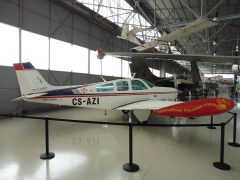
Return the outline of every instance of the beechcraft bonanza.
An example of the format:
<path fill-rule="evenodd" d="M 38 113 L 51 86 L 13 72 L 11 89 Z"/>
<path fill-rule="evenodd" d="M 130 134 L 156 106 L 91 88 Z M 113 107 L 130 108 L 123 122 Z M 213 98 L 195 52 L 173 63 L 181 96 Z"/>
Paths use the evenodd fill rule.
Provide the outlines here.
<path fill-rule="evenodd" d="M 204 116 L 223 113 L 228 111 L 234 107 L 234 103 L 230 100 L 221 98 L 217 98 L 198 100 L 186 102 L 179 102 L 175 101 L 177 97 L 177 91 L 175 88 L 157 87 L 146 81 L 136 78 L 114 80 L 85 85 L 63 86 L 53 86 L 49 84 L 33 66 L 30 62 L 22 63 L 14 64 L 22 96 L 14 100 L 23 100 L 31 102 L 51 104 L 68 106 L 100 109 L 133 111 L 134 114 L 139 121 L 146 121 L 152 110 L 157 115 L 171 116 L 190 117 Z"/>

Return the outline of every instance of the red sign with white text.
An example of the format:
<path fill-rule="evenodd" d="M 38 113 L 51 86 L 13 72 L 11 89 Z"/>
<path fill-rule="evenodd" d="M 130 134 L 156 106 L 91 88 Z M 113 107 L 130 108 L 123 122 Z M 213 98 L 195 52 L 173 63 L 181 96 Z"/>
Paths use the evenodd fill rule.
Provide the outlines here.
<path fill-rule="evenodd" d="M 185 102 L 170 106 L 156 110 L 153 111 L 154 114 L 162 116 L 166 116 L 185 117 L 193 117 L 206 116 L 220 114 L 226 112 L 227 112 L 233 108 L 234 108 L 234 103 L 232 100 L 223 98 L 209 98 L 205 99 L 202 99 Z"/>

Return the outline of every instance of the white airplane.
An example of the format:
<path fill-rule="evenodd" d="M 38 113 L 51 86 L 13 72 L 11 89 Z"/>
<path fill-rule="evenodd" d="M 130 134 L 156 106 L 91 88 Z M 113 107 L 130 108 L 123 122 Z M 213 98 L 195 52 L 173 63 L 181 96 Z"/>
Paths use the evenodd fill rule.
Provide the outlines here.
<path fill-rule="evenodd" d="M 232 66 L 232 72 L 236 75 L 240 75 L 240 56 L 228 56 L 210 55 L 188 54 L 168 54 L 160 52 L 146 53 L 141 51 L 156 47 L 157 45 L 162 44 L 173 41 L 182 37 L 184 37 L 194 33 L 196 33 L 205 29 L 211 28 L 219 24 L 216 21 L 205 18 L 200 18 L 177 30 L 164 35 L 158 38 L 148 42 L 142 44 L 135 36 L 137 32 L 144 31 L 136 27 L 129 31 L 127 24 L 123 26 L 121 36 L 119 37 L 135 44 L 139 46 L 133 48 L 131 49 L 137 50 L 137 53 L 125 52 L 104 52 L 100 49 L 97 50 L 97 58 L 102 59 L 106 55 L 108 55 L 126 58 L 134 57 L 149 58 L 158 58 L 168 60 L 179 60 L 192 61 L 192 63 L 199 62 L 205 62 L 209 63 L 210 62 L 214 63 L 231 64 Z M 237 45 L 236 49 L 238 53 L 238 46 Z"/>
<path fill-rule="evenodd" d="M 174 40 L 187 36 L 191 34 L 196 33 L 205 29 L 211 28 L 217 25 L 218 23 L 214 21 L 208 19 L 202 18 L 200 18 L 177 30 L 164 35 L 158 38 L 142 44 L 136 37 L 135 34 L 142 31 L 144 31 L 139 28 L 135 27 L 131 30 L 129 32 L 128 26 L 126 25 L 123 26 L 121 36 L 116 36 L 123 39 L 124 39 L 137 45 L 139 46 L 132 48 L 138 51 L 143 51 L 147 49 L 153 48 L 160 44 L 165 44 Z"/>
<path fill-rule="evenodd" d="M 50 85 L 33 66 L 30 62 L 15 64 L 14 65 L 19 83 L 22 96 L 18 100 L 20 99 L 31 102 L 43 103 L 69 106 L 90 108 L 112 110 L 112 109 L 119 110 L 135 110 L 134 113 L 138 117 L 137 110 L 143 110 L 146 115 L 142 118 L 142 113 L 138 119 L 141 120 L 150 114 L 150 110 L 158 109 L 170 105 L 180 103 L 175 101 L 178 93 L 175 88 L 157 87 L 154 86 L 150 83 L 141 79 L 134 78 L 130 79 L 120 79 L 116 80 L 85 85 L 63 86 L 58 86 L 58 87 Z"/>
<path fill-rule="evenodd" d="M 190 116 L 194 115 L 199 116 L 206 115 L 204 108 L 208 110 L 207 113 L 220 113 L 225 112 L 234 106 L 232 101 L 225 99 L 218 98 L 208 101 L 207 106 L 205 101 L 183 102 L 177 102 L 176 100 L 178 91 L 174 88 L 160 87 L 155 87 L 150 83 L 141 79 L 136 78 L 128 79 L 121 79 L 85 85 L 63 86 L 53 86 L 49 84 L 33 66 L 30 62 L 22 63 L 14 64 L 22 96 L 14 100 L 23 100 L 31 102 L 51 104 L 69 106 L 102 109 L 113 110 L 132 111 L 139 121 L 146 121 L 152 110 L 153 110 L 159 115 L 165 115 L 169 116 L 173 115 L 186 116 Z M 190 104 L 195 102 L 194 106 Z M 213 108 L 212 112 L 209 108 Z M 190 109 L 194 107 L 195 109 Z"/>

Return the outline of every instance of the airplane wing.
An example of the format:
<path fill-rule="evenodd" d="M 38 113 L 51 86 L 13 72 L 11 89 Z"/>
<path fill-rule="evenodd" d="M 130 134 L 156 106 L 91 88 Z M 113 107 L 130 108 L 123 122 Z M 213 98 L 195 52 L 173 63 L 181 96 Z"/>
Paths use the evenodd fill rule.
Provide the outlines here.
<path fill-rule="evenodd" d="M 153 113 L 157 115 L 164 116 L 186 117 L 196 117 L 214 115 L 219 114 L 230 111 L 230 110 L 234 108 L 235 105 L 233 101 L 229 99 L 223 98 L 209 98 L 205 99 L 200 99 L 189 101 L 184 102 L 168 101 L 159 101 L 149 100 L 145 101 L 137 102 L 130 104 L 117 108 L 117 110 L 141 110 L 139 111 L 148 110 L 153 110 Z M 140 119 L 143 115 L 145 114 L 141 114 Z"/>
<path fill-rule="evenodd" d="M 161 101 L 151 100 L 148 100 L 144 101 L 136 102 L 126 105 L 116 108 L 116 110 L 141 110 L 145 109 L 144 110 L 148 109 L 149 110 L 155 110 L 159 109 L 173 105 L 178 104 L 183 102 L 179 101 Z"/>
<path fill-rule="evenodd" d="M 156 58 L 168 60 L 177 60 L 194 61 L 205 62 L 209 63 L 210 62 L 215 63 L 234 64 L 239 64 L 240 62 L 240 56 L 223 56 L 215 55 L 217 56 L 211 55 L 207 55 L 189 54 L 173 54 L 155 53 L 140 53 L 122 52 L 106 52 L 105 55 L 127 58 L 137 57 L 144 58 Z"/>
<path fill-rule="evenodd" d="M 148 100 L 144 101 L 136 102 L 129 104 L 116 108 L 116 110 L 134 110 L 133 112 L 135 116 L 138 120 L 142 122 L 146 120 L 150 114 L 151 110 L 156 111 L 163 108 L 171 107 L 173 105 L 179 104 L 183 103 L 179 101 L 169 101 L 151 100 Z"/>
<path fill-rule="evenodd" d="M 172 41 L 178 39 L 182 37 L 187 36 L 193 33 L 199 32 L 199 31 L 213 27 L 217 25 L 217 24 L 218 23 L 208 19 L 197 19 L 197 20 L 191 23 L 190 23 L 186 26 L 170 33 L 162 36 L 159 38 L 149 42 L 143 44 L 133 48 L 134 49 L 138 51 L 142 51 L 151 48 L 156 47 L 157 45 Z"/>

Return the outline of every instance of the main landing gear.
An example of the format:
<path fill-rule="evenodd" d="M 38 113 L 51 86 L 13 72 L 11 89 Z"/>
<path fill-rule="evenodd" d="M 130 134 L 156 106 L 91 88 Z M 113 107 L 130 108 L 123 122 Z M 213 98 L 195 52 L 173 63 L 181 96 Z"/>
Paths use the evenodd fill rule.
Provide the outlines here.
<path fill-rule="evenodd" d="M 130 111 L 128 110 L 122 110 L 122 113 L 125 114 L 129 114 Z"/>
<path fill-rule="evenodd" d="M 151 110 L 145 110 L 139 109 L 141 110 L 130 110 L 132 111 L 128 110 L 122 110 L 122 113 L 127 115 L 127 114 L 131 113 L 134 120 L 135 121 L 140 124 L 144 123 L 145 124 L 146 124 L 151 112 Z"/>

